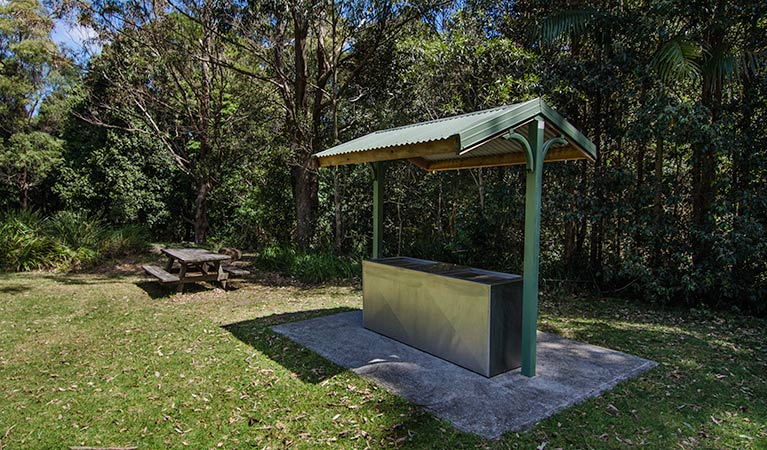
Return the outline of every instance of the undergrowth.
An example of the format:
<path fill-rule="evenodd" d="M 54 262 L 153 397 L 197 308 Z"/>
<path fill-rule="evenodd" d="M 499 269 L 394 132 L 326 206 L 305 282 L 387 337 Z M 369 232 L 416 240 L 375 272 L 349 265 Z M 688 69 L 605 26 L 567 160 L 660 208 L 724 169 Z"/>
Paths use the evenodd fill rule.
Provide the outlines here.
<path fill-rule="evenodd" d="M 0 271 L 22 271 L 52 269 L 69 270 L 90 267 L 106 259 L 124 256 L 145 251 L 147 247 L 147 233 L 140 226 L 130 225 L 110 230 L 101 219 L 80 212 L 62 211 L 44 219 L 39 213 L 30 211 L 12 211 L 0 216 Z"/>
<path fill-rule="evenodd" d="M 276 272 L 293 277 L 303 282 L 310 283 L 317 283 L 334 280 L 351 278 L 359 276 L 361 268 L 358 262 L 327 253 L 311 253 L 299 252 L 292 248 L 276 247 L 266 247 L 258 256 L 256 263 L 259 268 L 263 270 Z"/>

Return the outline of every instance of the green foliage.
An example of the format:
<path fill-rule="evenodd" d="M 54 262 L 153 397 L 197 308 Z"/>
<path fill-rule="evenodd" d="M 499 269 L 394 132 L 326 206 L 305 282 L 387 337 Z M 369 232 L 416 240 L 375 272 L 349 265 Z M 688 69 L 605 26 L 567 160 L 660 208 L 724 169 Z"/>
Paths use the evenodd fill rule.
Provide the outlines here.
<path fill-rule="evenodd" d="M 36 131 L 28 133 L 14 133 L 4 146 L 0 140 L 0 178 L 4 178 L 8 183 L 16 188 L 21 194 L 21 206 L 26 208 L 29 190 L 41 183 L 44 178 L 61 162 L 62 141 L 44 132 Z"/>
<path fill-rule="evenodd" d="M 67 129 L 66 161 L 54 188 L 66 208 L 74 210 L 79 209 L 101 214 L 108 222 L 117 226 L 134 223 L 142 223 L 158 235 L 175 237 L 172 230 L 172 217 L 180 215 L 184 203 L 178 199 L 184 192 L 175 192 L 173 186 L 177 184 L 178 173 L 160 151 L 156 142 L 143 136 L 113 131 L 100 136 L 96 129 L 76 120 Z"/>
<path fill-rule="evenodd" d="M 665 82 L 679 81 L 689 78 L 697 78 L 700 74 L 701 70 L 699 60 L 702 53 L 700 48 L 693 43 L 680 37 L 676 37 L 663 44 L 654 57 L 651 63 L 654 68 Z"/>
<path fill-rule="evenodd" d="M 540 26 L 536 29 L 537 35 L 534 36 L 538 42 L 549 45 L 563 38 L 563 36 L 569 36 L 573 33 L 578 34 L 584 33 L 594 21 L 595 17 L 599 12 L 590 7 L 586 9 L 565 10 L 556 12 L 544 18 Z"/>
<path fill-rule="evenodd" d="M 327 253 L 315 252 L 308 253 L 298 252 L 292 248 L 279 247 L 271 246 L 263 249 L 259 254 L 256 262 L 257 266 L 263 270 L 280 272 L 284 275 L 290 276 L 307 283 L 318 283 L 342 279 L 349 279 L 360 275 L 361 267 L 359 263 L 352 262 L 348 259 Z"/>
<path fill-rule="evenodd" d="M 249 159 L 228 169 L 221 183 L 212 192 L 210 198 L 212 212 L 210 216 L 213 232 L 210 240 L 229 246 L 251 250 L 258 250 L 271 245 L 287 245 L 290 241 L 294 217 L 290 192 L 290 175 L 284 160 L 288 156 L 284 148 L 266 148 Z"/>
<path fill-rule="evenodd" d="M 59 54 L 58 50 L 50 38 L 54 24 L 43 5 L 37 0 L 11 0 L 0 3 L 0 139 L 8 137 L 16 133 L 28 131 L 29 121 L 40 101 L 51 88 L 56 76 L 58 67 L 64 65 L 65 61 Z"/>
<path fill-rule="evenodd" d="M 340 257 L 330 254 L 313 252 L 309 253 L 296 254 L 290 269 L 290 275 L 301 281 L 309 283 L 317 283 L 341 279 L 349 279 L 360 275 L 361 272 L 359 264 L 351 262 L 345 258 Z"/>
<path fill-rule="evenodd" d="M 673 304 L 767 313 L 767 190 L 766 130 L 767 2 L 703 2 L 692 8 L 680 0 L 583 4 L 562 1 L 460 2 L 428 16 L 388 3 L 368 17 L 368 2 L 326 3 L 308 15 L 304 37 L 279 5 L 255 2 L 223 5 L 225 13 L 184 1 L 190 16 L 166 9 L 149 18 L 127 5 L 98 4 L 135 17 L 141 26 L 108 27 L 110 10 L 89 22 L 110 43 L 78 79 L 46 75 L 60 70 L 47 37 L 52 23 L 35 0 L 15 0 L 0 4 L 0 97 L 0 158 L 5 176 L 0 185 L 0 209 L 16 208 L 20 174 L 32 180 L 30 202 L 48 215 L 62 208 L 98 218 L 103 229 L 142 224 L 155 240 L 178 241 L 206 235 L 208 223 L 214 244 L 260 251 L 260 266 L 310 281 L 357 274 L 355 266 L 333 256 L 369 255 L 372 237 L 370 171 L 364 164 L 313 171 L 308 153 L 381 129 L 542 97 L 597 144 L 599 160 L 545 165 L 541 247 L 541 276 L 617 296 Z M 522 265 L 525 174 L 519 167 L 428 174 L 406 163 L 389 164 L 385 191 L 384 255 L 405 254 L 519 273 Z M 23 254 L 45 255 L 51 244 L 66 254 L 59 258 L 30 258 L 29 267 L 52 267 L 74 260 L 97 261 L 98 253 L 119 255 L 140 248 L 145 237 L 131 227 L 98 239 L 60 231 L 66 242 L 27 239 L 42 234 L 16 224 L 6 230 Z M 345 18 L 329 27 L 314 21 L 322 17 Z M 55 149 L 58 138 L 64 141 L 60 165 Z M 250 19 L 239 24 L 226 22 L 241 13 Z M 308 254 L 291 250 L 294 245 L 316 249 Z"/>
<path fill-rule="evenodd" d="M 263 270 L 280 272 L 289 274 L 296 258 L 296 251 L 292 248 L 276 246 L 270 246 L 261 250 L 257 258 L 257 265 Z"/>
<path fill-rule="evenodd" d="M 133 254 L 140 254 L 146 252 L 148 248 L 149 237 L 145 227 L 138 225 L 125 225 L 117 228 L 106 230 L 100 245 L 100 249 L 101 253 L 104 258 L 118 258 L 127 256 Z"/>
<path fill-rule="evenodd" d="M 105 234 L 105 229 L 100 219 L 90 216 L 86 213 L 81 211 L 59 211 L 45 221 L 45 233 L 53 237 L 64 246 L 76 251 L 81 248 L 96 249 L 98 248 Z"/>
<path fill-rule="evenodd" d="M 44 221 L 37 213 L 26 210 L 17 212 L 7 212 L 0 217 L 0 270 L 7 271 L 21 271 L 56 268 L 66 260 L 68 255 L 67 249 L 62 246 L 57 240 L 44 234 L 45 225 Z"/>
<path fill-rule="evenodd" d="M 0 269 L 6 271 L 22 271 L 44 269 L 70 270 L 92 266 L 108 258 L 117 258 L 146 251 L 147 246 L 147 235 L 143 228 L 133 225 L 111 230 L 105 227 L 102 221 L 83 212 L 61 211 L 46 219 L 42 219 L 38 213 L 23 210 L 18 212 L 9 212 L 0 217 Z"/>

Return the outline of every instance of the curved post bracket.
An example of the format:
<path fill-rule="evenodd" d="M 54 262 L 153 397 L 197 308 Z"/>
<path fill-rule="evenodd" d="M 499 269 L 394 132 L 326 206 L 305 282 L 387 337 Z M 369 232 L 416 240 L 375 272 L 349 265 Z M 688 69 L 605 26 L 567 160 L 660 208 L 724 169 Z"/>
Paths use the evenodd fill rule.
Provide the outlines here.
<path fill-rule="evenodd" d="M 559 136 L 561 137 L 556 137 L 551 139 L 544 143 L 541 153 L 541 157 L 545 160 L 546 155 L 550 148 L 556 145 L 567 145 L 568 141 L 563 137 Z"/>
<path fill-rule="evenodd" d="M 535 163 L 534 155 L 530 145 L 527 139 L 522 135 L 518 133 L 514 132 L 510 132 L 503 137 L 509 140 L 514 140 L 520 143 L 525 151 L 526 169 L 528 172 L 532 171 Z"/>

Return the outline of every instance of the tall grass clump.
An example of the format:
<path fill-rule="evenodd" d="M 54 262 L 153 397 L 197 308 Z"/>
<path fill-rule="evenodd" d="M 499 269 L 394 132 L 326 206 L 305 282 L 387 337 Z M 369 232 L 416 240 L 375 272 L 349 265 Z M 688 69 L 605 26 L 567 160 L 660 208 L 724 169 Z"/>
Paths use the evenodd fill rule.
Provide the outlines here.
<path fill-rule="evenodd" d="M 259 254 L 256 262 L 259 267 L 263 270 L 282 273 L 288 275 L 290 272 L 294 261 L 296 257 L 296 252 L 294 249 L 290 248 L 275 246 L 271 246 L 263 249 Z"/>
<path fill-rule="evenodd" d="M 101 248 L 102 256 L 106 258 L 115 258 L 124 257 L 133 254 L 137 254 L 145 252 L 148 248 L 149 237 L 145 228 L 137 225 L 126 225 L 116 229 L 106 231 L 101 242 Z"/>
<path fill-rule="evenodd" d="M 78 249 L 82 248 L 95 249 L 99 247 L 106 232 L 106 230 L 102 222 L 99 218 L 90 216 L 84 212 L 66 211 L 59 211 L 45 220 L 45 226 L 47 234 L 58 240 L 61 244 L 71 249 Z"/>
<path fill-rule="evenodd" d="M 352 278 L 358 274 L 359 270 L 359 264 L 355 264 L 343 258 L 327 253 L 306 253 L 297 255 L 293 262 L 291 270 L 291 275 L 301 281 L 309 283 L 317 283 L 339 279 L 347 279 Z"/>
<path fill-rule="evenodd" d="M 54 239 L 42 233 L 44 226 L 44 221 L 38 213 L 29 211 L 9 211 L 0 216 L 0 269 L 7 271 L 22 271 L 55 268 L 66 260 L 66 250 Z"/>
<path fill-rule="evenodd" d="M 45 219 L 35 212 L 25 211 L 15 211 L 3 214 L 0 218 L 0 271 L 22 271 L 46 269 L 69 270 L 90 267 L 108 258 L 115 258 L 145 251 L 147 247 L 147 236 L 142 227 L 132 225 L 110 230 L 99 218 L 81 212 L 61 211 Z"/>
<path fill-rule="evenodd" d="M 306 283 L 319 283 L 332 280 L 347 279 L 359 276 L 361 269 L 359 263 L 327 253 L 308 253 L 298 252 L 292 248 L 274 247 L 267 247 L 259 254 L 256 263 L 262 270 L 273 271 L 289 276 Z"/>
<path fill-rule="evenodd" d="M 90 216 L 83 212 L 61 211 L 45 220 L 45 231 L 47 235 L 56 240 L 66 251 L 69 266 L 73 268 L 88 267 L 99 261 L 101 257 L 100 247 L 106 231 L 100 219 Z"/>

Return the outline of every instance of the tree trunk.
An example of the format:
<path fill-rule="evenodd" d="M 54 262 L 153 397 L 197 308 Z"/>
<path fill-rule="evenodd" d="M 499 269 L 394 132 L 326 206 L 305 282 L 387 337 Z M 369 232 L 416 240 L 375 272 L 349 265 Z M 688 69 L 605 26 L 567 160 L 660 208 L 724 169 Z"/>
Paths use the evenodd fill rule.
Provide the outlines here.
<path fill-rule="evenodd" d="M 20 185 L 20 201 L 22 209 L 27 209 L 28 205 L 29 182 L 27 182 L 28 176 L 28 172 L 26 168 L 22 172 L 22 181 Z"/>
<path fill-rule="evenodd" d="M 564 223 L 564 262 L 568 272 L 572 270 L 576 247 L 577 222 L 573 220 L 566 220 Z"/>
<path fill-rule="evenodd" d="M 662 200 L 663 172 L 664 146 L 664 137 L 659 133 L 656 138 L 656 152 L 655 157 L 654 180 L 653 218 L 653 253 L 652 258 L 654 267 L 659 267 L 662 248 L 661 229 L 661 225 L 663 213 Z"/>
<path fill-rule="evenodd" d="M 443 177 L 440 177 L 438 183 L 439 190 L 438 191 L 438 198 L 437 205 L 436 220 L 437 230 L 440 238 L 444 237 L 444 229 L 442 221 L 443 197 L 443 187 L 442 183 Z"/>
<path fill-rule="evenodd" d="M 602 133 L 603 128 L 602 119 L 602 99 L 601 95 L 596 95 L 593 113 L 595 117 L 595 131 L 594 135 L 596 139 L 597 151 L 597 156 L 594 165 L 594 193 L 596 201 L 600 205 L 604 204 L 602 181 L 603 167 L 605 159 L 603 153 L 606 149 Z M 596 215 L 592 222 L 590 241 L 590 266 L 592 271 L 597 272 L 601 272 L 602 257 L 603 249 L 603 225 L 604 219 L 601 212 Z"/>
<path fill-rule="evenodd" d="M 693 209 L 692 214 L 694 228 L 696 232 L 693 239 L 693 264 L 699 266 L 711 256 L 711 249 L 707 237 L 713 230 L 713 224 L 711 216 L 711 207 L 715 198 L 714 185 L 714 178 L 716 174 L 716 153 L 710 142 L 699 142 L 693 145 L 692 161 L 693 167 Z M 701 102 L 710 112 L 711 125 L 715 125 L 719 119 L 722 96 L 722 85 L 725 80 L 718 78 L 717 74 L 710 71 L 703 71 Z M 709 32 L 707 39 L 707 48 L 720 48 L 724 39 L 723 30 L 717 26 Z M 716 10 L 721 11 L 724 4 L 720 1 Z"/>
<path fill-rule="evenodd" d="M 210 183 L 206 180 L 201 180 L 197 185 L 197 193 L 195 201 L 195 218 L 194 222 L 195 236 L 195 244 L 205 244 L 209 230 L 208 211 L 208 197 L 210 189 Z"/>
<path fill-rule="evenodd" d="M 295 239 L 299 250 L 306 251 L 311 243 L 314 232 L 316 212 L 318 208 L 318 180 L 317 173 L 309 167 L 311 160 L 311 156 L 308 156 L 305 160 L 303 165 L 294 167 L 292 171 L 294 200 L 296 217 L 296 226 Z"/>

